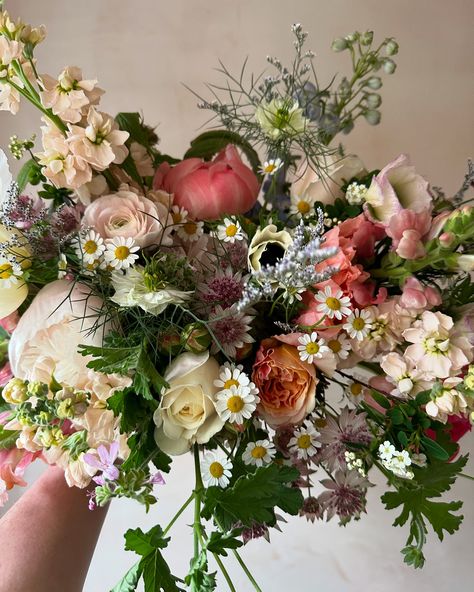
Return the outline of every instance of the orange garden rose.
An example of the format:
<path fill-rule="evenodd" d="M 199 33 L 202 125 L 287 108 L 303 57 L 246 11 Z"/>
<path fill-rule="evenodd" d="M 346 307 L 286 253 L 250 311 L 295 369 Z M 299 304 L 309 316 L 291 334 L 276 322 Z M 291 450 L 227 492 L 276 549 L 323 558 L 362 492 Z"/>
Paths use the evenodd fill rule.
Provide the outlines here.
<path fill-rule="evenodd" d="M 284 425 L 300 423 L 315 407 L 315 392 L 318 381 L 315 365 L 305 363 L 300 359 L 297 347 L 283 342 L 276 336 L 262 341 L 256 356 L 256 360 L 253 368 L 252 379 L 259 390 L 260 403 L 257 408 L 259 414 L 271 427 L 276 428 Z"/>

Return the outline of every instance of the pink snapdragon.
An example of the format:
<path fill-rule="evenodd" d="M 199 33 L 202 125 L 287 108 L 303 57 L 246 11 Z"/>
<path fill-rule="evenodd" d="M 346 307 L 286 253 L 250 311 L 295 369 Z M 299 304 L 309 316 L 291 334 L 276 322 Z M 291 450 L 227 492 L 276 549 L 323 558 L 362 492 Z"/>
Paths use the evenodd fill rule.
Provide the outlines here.
<path fill-rule="evenodd" d="M 417 213 L 408 209 L 403 209 L 390 218 L 386 231 L 388 236 L 392 238 L 392 247 L 399 256 L 409 260 L 421 258 L 426 254 L 424 243 L 431 226 L 431 214 L 429 208 Z"/>
<path fill-rule="evenodd" d="M 442 301 L 441 296 L 438 290 L 430 286 L 425 286 L 413 276 L 406 280 L 403 286 L 403 291 L 400 299 L 400 303 L 404 308 L 411 309 L 421 309 L 426 310 L 440 305 Z"/>
<path fill-rule="evenodd" d="M 0 450 L 0 479 L 5 483 L 7 491 L 11 489 L 15 486 L 13 485 L 26 486 L 27 484 L 23 478 L 26 468 L 41 454 L 38 452 L 33 453 L 22 449 L 14 448 L 9 450 Z"/>

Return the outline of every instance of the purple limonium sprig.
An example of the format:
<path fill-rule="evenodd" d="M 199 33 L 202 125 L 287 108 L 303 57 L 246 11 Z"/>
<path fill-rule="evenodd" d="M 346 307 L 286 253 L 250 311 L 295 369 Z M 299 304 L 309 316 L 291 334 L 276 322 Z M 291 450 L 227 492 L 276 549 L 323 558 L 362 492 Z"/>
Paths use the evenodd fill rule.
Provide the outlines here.
<path fill-rule="evenodd" d="M 112 442 L 108 448 L 104 445 L 100 445 L 97 450 L 98 458 L 95 454 L 87 453 L 83 457 L 85 462 L 92 467 L 102 471 L 102 474 L 93 478 L 94 481 L 99 485 L 104 485 L 106 480 L 111 481 L 115 481 L 119 475 L 119 469 L 114 464 L 119 452 L 119 442 Z"/>

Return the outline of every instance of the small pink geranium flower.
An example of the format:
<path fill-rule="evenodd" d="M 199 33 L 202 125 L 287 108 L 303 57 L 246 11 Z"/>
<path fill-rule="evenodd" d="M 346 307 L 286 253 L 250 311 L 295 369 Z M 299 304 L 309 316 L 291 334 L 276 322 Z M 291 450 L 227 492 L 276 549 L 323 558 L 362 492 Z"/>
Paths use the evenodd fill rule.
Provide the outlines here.
<path fill-rule="evenodd" d="M 97 454 L 89 453 L 84 454 L 83 460 L 90 466 L 102 472 L 102 474 L 92 479 L 99 485 L 104 485 L 106 480 L 111 481 L 115 481 L 119 476 L 119 470 L 114 464 L 119 455 L 119 442 L 112 442 L 108 448 L 104 445 L 100 445 L 97 449 Z"/>

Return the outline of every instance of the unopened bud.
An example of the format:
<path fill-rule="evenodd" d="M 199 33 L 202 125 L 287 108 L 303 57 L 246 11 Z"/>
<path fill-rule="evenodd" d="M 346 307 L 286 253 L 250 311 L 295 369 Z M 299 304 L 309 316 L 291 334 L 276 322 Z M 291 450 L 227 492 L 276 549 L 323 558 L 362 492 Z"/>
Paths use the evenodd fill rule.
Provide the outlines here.
<path fill-rule="evenodd" d="M 368 31 L 364 33 L 363 33 L 360 38 L 361 44 L 364 45 L 368 46 L 369 45 L 372 43 L 374 34 L 373 31 Z"/>
<path fill-rule="evenodd" d="M 380 111 L 374 110 L 369 110 L 365 112 L 364 111 L 364 116 L 367 121 L 370 125 L 377 125 L 379 124 L 381 119 L 381 115 Z"/>
<path fill-rule="evenodd" d="M 366 85 L 370 88 L 374 90 L 379 90 L 382 86 L 382 82 L 380 78 L 381 77 L 373 76 L 375 77 L 371 77 L 367 80 Z"/>
<path fill-rule="evenodd" d="M 391 39 L 386 43 L 385 47 L 385 51 L 388 56 L 396 55 L 398 53 L 399 47 L 398 43 L 395 40 Z"/>
<path fill-rule="evenodd" d="M 386 59 L 383 64 L 383 68 L 385 72 L 385 73 L 389 74 L 389 75 L 394 73 L 396 69 L 396 64 L 390 59 Z"/>
<path fill-rule="evenodd" d="M 348 48 L 349 44 L 347 40 L 343 38 L 337 38 L 332 42 L 331 49 L 336 52 L 339 52 L 343 51 Z"/>
<path fill-rule="evenodd" d="M 195 353 L 200 353 L 206 351 L 211 344 L 212 339 L 206 328 L 200 323 L 193 323 L 186 326 L 181 337 L 181 342 L 185 350 Z"/>
<path fill-rule="evenodd" d="M 381 96 L 377 94 L 373 93 L 372 93 L 365 95 L 366 103 L 367 101 L 367 106 L 373 109 L 377 108 L 381 105 L 382 101 Z"/>
<path fill-rule="evenodd" d="M 455 239 L 455 235 L 451 232 L 443 232 L 439 237 L 439 242 L 441 246 L 446 248 L 450 247 L 453 243 Z"/>

